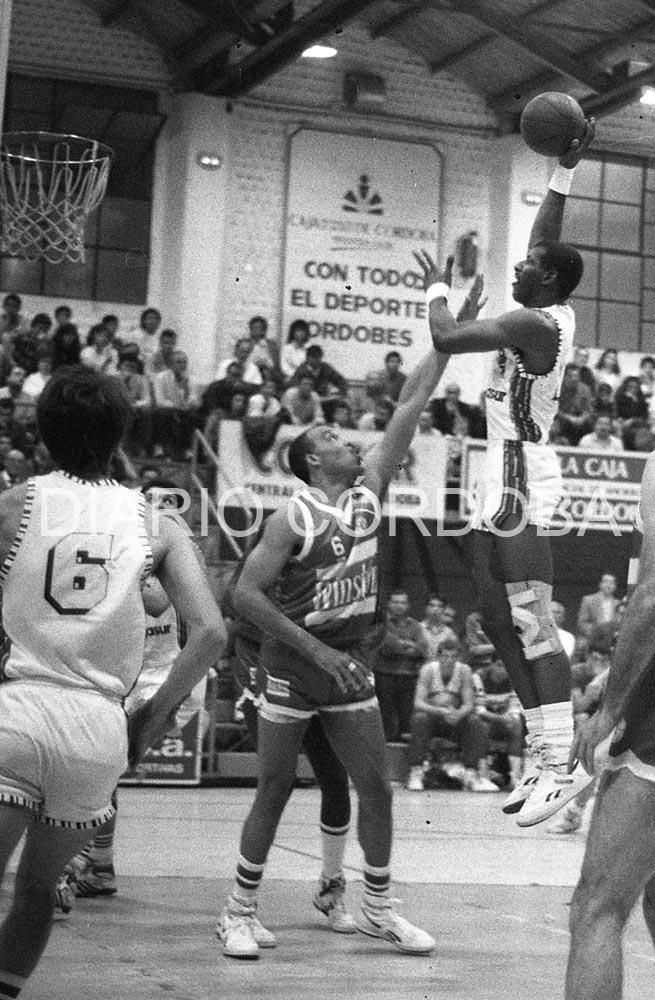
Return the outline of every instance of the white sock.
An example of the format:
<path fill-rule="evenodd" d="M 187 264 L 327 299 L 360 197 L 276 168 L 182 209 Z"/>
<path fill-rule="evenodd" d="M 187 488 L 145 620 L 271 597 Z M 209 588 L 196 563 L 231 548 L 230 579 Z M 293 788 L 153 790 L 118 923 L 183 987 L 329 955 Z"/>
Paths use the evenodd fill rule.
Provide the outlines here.
<path fill-rule="evenodd" d="M 544 735 L 544 719 L 541 706 L 523 710 L 524 715 L 528 732 L 527 740 L 529 745 L 538 741 Z"/>
<path fill-rule="evenodd" d="M 347 837 L 349 826 L 337 829 L 328 827 L 321 823 L 322 857 L 322 878 L 326 880 L 334 879 L 343 874 L 343 863 Z"/>
<path fill-rule="evenodd" d="M 544 739 L 548 746 L 553 764 L 563 764 L 567 762 L 570 749 L 573 739 L 573 721 L 572 706 L 570 701 L 551 704 L 542 705 L 541 709 L 543 714 L 544 728 Z"/>

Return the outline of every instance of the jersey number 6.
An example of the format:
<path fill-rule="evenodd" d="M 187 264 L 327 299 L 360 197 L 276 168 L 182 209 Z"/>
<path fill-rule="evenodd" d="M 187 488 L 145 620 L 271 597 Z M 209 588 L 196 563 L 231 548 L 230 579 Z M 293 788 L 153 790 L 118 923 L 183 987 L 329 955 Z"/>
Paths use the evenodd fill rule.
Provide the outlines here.
<path fill-rule="evenodd" d="M 111 534 L 72 533 L 62 538 L 48 550 L 44 596 L 47 602 L 61 615 L 82 615 L 87 613 L 104 599 L 107 593 L 109 577 L 105 564 L 111 557 L 113 538 Z"/>

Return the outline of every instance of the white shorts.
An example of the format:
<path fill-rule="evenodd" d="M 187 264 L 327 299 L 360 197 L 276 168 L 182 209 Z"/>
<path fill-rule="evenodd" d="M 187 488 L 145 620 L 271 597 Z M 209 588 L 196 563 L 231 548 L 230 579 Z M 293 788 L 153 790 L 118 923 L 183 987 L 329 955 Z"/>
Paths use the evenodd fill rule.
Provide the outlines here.
<path fill-rule="evenodd" d="M 558 456 L 550 446 L 511 440 L 488 441 L 485 457 L 475 489 L 475 503 L 471 526 L 476 529 L 492 531 L 496 528 L 502 528 L 503 520 L 510 514 L 523 514 L 524 524 L 532 524 L 547 528 L 551 523 L 552 517 L 562 495 L 562 478 Z"/>
<path fill-rule="evenodd" d="M 127 729 L 125 712 L 118 701 L 92 691 L 61 687 L 53 683 L 13 680 L 0 684 L 0 802 L 30 808 L 45 823 L 66 828 L 83 829 L 99 826 L 114 814 L 111 797 L 120 777 L 127 768 Z"/>

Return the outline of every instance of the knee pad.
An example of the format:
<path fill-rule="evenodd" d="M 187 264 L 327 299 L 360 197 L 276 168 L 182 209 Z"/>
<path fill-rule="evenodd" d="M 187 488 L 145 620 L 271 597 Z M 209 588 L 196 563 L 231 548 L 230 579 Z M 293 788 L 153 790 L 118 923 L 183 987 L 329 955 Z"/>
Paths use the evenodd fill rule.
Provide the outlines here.
<path fill-rule="evenodd" d="M 505 584 L 511 612 L 512 621 L 524 651 L 525 658 L 530 661 L 562 652 L 563 649 L 551 609 L 552 587 L 541 581 L 530 580 L 517 583 Z"/>

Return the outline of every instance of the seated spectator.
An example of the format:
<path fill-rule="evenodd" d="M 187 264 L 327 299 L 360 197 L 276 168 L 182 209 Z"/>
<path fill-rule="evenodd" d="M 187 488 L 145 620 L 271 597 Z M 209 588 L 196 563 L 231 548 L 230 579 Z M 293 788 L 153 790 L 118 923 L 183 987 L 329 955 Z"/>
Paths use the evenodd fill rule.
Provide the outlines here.
<path fill-rule="evenodd" d="M 563 604 L 557 601 L 551 600 L 551 607 L 553 618 L 557 627 L 559 638 L 567 657 L 571 660 L 575 650 L 575 636 L 569 631 L 564 628 L 566 612 Z"/>
<path fill-rule="evenodd" d="M 347 394 L 348 384 L 345 378 L 333 367 L 323 360 L 323 351 L 319 344 L 312 344 L 306 349 L 304 362 L 298 366 L 292 380 L 293 385 L 298 385 L 303 378 L 308 377 L 312 379 L 314 391 L 321 397 L 329 397 L 331 385 L 343 396 Z"/>
<path fill-rule="evenodd" d="M 595 395 L 597 390 L 597 383 L 594 375 L 589 365 L 590 353 L 588 348 L 584 346 L 575 347 L 573 362 L 579 369 L 580 377 L 580 381 L 587 385 L 593 395 Z"/>
<path fill-rule="evenodd" d="M 464 784 L 471 791 L 497 791 L 497 787 L 482 775 L 489 747 L 485 726 L 475 709 L 475 693 L 472 673 L 470 667 L 458 659 L 459 644 L 446 639 L 439 648 L 438 659 L 425 663 L 420 671 L 416 687 L 413 712 L 411 717 L 409 754 L 410 770 L 407 788 L 413 791 L 422 791 L 425 762 L 429 759 L 429 744 L 432 737 L 439 736 L 455 741 L 461 753 L 464 770 Z"/>
<path fill-rule="evenodd" d="M 395 407 L 392 401 L 385 398 L 381 398 L 376 402 L 372 413 L 366 413 L 361 416 L 358 422 L 358 429 L 364 431 L 378 431 L 383 432 L 387 427 L 393 415 Z"/>
<path fill-rule="evenodd" d="M 66 304 L 61 304 L 55 308 L 53 315 L 54 315 L 54 325 L 53 334 L 62 327 L 72 323 L 72 310 L 70 306 Z"/>
<path fill-rule="evenodd" d="M 655 389 L 655 358 L 649 355 L 645 355 L 641 360 L 639 368 L 639 378 L 641 390 L 644 397 L 647 401 L 650 409 L 651 403 Z"/>
<path fill-rule="evenodd" d="M 351 408 L 348 402 L 340 398 L 326 401 L 322 404 L 326 422 L 332 427 L 344 429 L 355 429 L 355 423 L 352 416 Z"/>
<path fill-rule="evenodd" d="M 279 351 L 277 343 L 273 340 L 267 337 L 268 321 L 262 316 L 253 316 L 249 321 L 249 338 L 253 346 L 250 356 L 250 361 L 257 366 L 263 378 L 267 376 L 271 377 L 279 368 Z"/>
<path fill-rule="evenodd" d="M 638 377 L 628 375 L 614 393 L 614 401 L 616 412 L 617 424 L 620 428 L 624 447 L 628 450 L 634 450 L 634 431 L 648 425 L 649 417 L 648 403 L 642 392 Z"/>
<path fill-rule="evenodd" d="M 615 621 L 620 602 L 616 595 L 617 582 L 614 573 L 603 573 L 596 593 L 583 596 L 578 615 L 577 623 L 578 631 L 581 635 L 589 637 L 594 627 L 603 623 Z"/>
<path fill-rule="evenodd" d="M 558 420 L 559 433 L 567 440 L 570 445 L 577 445 L 581 437 L 592 429 L 593 396 L 591 390 L 580 379 L 580 370 L 577 365 L 567 364 L 564 370 L 563 378 L 560 390 L 558 410 L 557 416 Z"/>
<path fill-rule="evenodd" d="M 13 420 L 24 427 L 36 427 L 36 399 L 24 391 L 24 385 L 26 377 L 25 370 L 16 365 L 10 371 L 5 386 L 0 388 L 0 399 L 4 400 L 11 399 L 13 406 Z"/>
<path fill-rule="evenodd" d="M 276 385 L 273 379 L 265 377 L 259 392 L 250 397 L 248 408 L 248 415 L 252 417 L 263 417 L 274 418 L 280 413 L 281 405 L 276 396 Z"/>
<path fill-rule="evenodd" d="M 286 343 L 282 349 L 280 360 L 280 368 L 285 379 L 288 383 L 293 379 L 299 366 L 305 362 L 306 356 L 306 345 L 310 338 L 310 329 L 308 324 L 305 320 L 297 319 L 290 324 Z"/>
<path fill-rule="evenodd" d="M 468 433 L 471 410 L 471 406 L 460 401 L 461 387 L 455 383 L 446 384 L 444 397 L 438 397 L 432 400 L 429 405 L 432 412 L 434 427 L 444 435 L 464 436 Z"/>
<path fill-rule="evenodd" d="M 89 330 L 87 345 L 81 350 L 80 357 L 81 363 L 104 374 L 115 375 L 118 367 L 118 358 L 115 349 L 110 346 L 108 333 L 102 324 L 96 324 Z"/>
<path fill-rule="evenodd" d="M 386 620 L 381 636 L 372 656 L 372 662 L 375 678 L 375 687 L 381 713 L 385 737 L 388 742 L 396 741 L 409 730 L 414 702 L 414 693 L 420 666 L 428 658 L 429 644 L 422 626 L 409 615 L 409 597 L 403 590 L 391 592 L 387 604 Z"/>
<path fill-rule="evenodd" d="M 77 327 L 73 323 L 67 322 L 56 328 L 51 339 L 52 357 L 52 368 L 53 372 L 62 366 L 80 364 L 81 343 Z M 69 307 L 60 307 L 61 310 Z"/>
<path fill-rule="evenodd" d="M 505 741 L 509 764 L 509 784 L 510 790 L 518 784 L 522 776 L 524 743 L 526 730 L 520 703 L 512 687 L 506 668 L 500 660 L 495 658 L 486 666 L 480 667 L 473 675 L 476 698 L 476 712 L 485 725 L 488 739 Z"/>
<path fill-rule="evenodd" d="M 177 344 L 177 334 L 174 330 L 166 328 L 159 335 L 159 346 L 152 356 L 150 366 L 151 377 L 167 369 L 172 369 L 173 365 L 173 356 L 175 352 Z"/>
<path fill-rule="evenodd" d="M 124 344 L 123 340 L 118 333 L 120 322 L 119 317 L 114 314 L 107 314 L 102 317 L 101 324 L 106 328 L 109 345 L 114 348 L 119 356 Z"/>
<path fill-rule="evenodd" d="M 251 387 L 260 386 L 262 382 L 262 377 L 259 368 L 249 359 L 253 344 L 248 338 L 240 338 L 235 344 L 233 357 L 226 359 L 219 364 L 214 381 L 220 381 L 226 377 L 229 368 L 234 362 L 240 366 L 240 381 Z"/>
<path fill-rule="evenodd" d="M 40 350 L 45 346 L 49 346 L 49 332 L 53 322 L 48 315 L 43 313 L 38 313 L 33 318 L 27 331 L 20 332 L 14 336 L 12 345 L 14 362 L 25 370 L 28 376 L 37 370 L 37 358 Z"/>
<path fill-rule="evenodd" d="M 17 334 L 26 332 L 28 328 L 28 321 L 21 311 L 22 307 L 22 301 L 20 296 L 14 293 L 10 293 L 4 296 L 2 307 L 2 313 L 0 313 L 0 333 L 8 332 L 13 339 Z"/>
<path fill-rule="evenodd" d="M 30 469 L 25 454 L 18 449 L 12 448 L 5 457 L 4 462 L 4 467 L 0 473 L 0 491 L 4 491 L 26 481 L 30 475 Z"/>
<path fill-rule="evenodd" d="M 120 357 L 117 376 L 125 387 L 132 406 L 132 422 L 126 434 L 126 448 L 130 455 L 137 456 L 150 454 L 152 447 L 152 423 L 153 419 L 151 386 L 149 380 L 138 371 L 138 352 L 124 352 Z"/>
<path fill-rule="evenodd" d="M 439 648 L 442 642 L 447 639 L 453 642 L 458 643 L 458 637 L 452 628 L 444 622 L 444 603 L 438 596 L 431 596 L 426 606 L 421 624 L 425 633 L 428 645 L 426 659 L 431 660 L 436 659 Z"/>
<path fill-rule="evenodd" d="M 612 632 L 604 625 L 593 629 L 589 639 L 589 650 L 585 660 L 575 665 L 572 669 L 572 702 L 575 724 L 577 725 L 595 712 L 600 704 L 611 662 L 613 643 Z"/>
<path fill-rule="evenodd" d="M 383 370 L 377 373 L 377 383 L 379 387 L 379 395 L 387 398 L 396 403 L 407 377 L 401 370 L 402 363 L 402 357 L 398 351 L 390 351 L 385 358 Z"/>
<path fill-rule="evenodd" d="M 17 421 L 14 417 L 14 402 L 11 396 L 4 398 L 0 397 L 0 434 L 8 436 L 12 442 L 12 446 L 29 457 L 33 454 L 33 450 L 36 443 L 36 435 L 31 429 Z"/>
<path fill-rule="evenodd" d="M 465 618 L 465 640 L 469 663 L 474 671 L 481 666 L 489 663 L 495 653 L 494 647 L 487 636 L 482 626 L 482 613 L 476 609 Z"/>
<path fill-rule="evenodd" d="M 224 414 L 223 419 L 242 421 L 249 413 L 250 398 L 245 390 L 236 388 L 232 394 L 227 412 Z"/>
<path fill-rule="evenodd" d="M 305 376 L 295 385 L 286 390 L 281 400 L 281 405 L 292 424 L 300 426 L 307 426 L 324 420 L 320 397 L 314 390 L 314 382 L 311 376 Z"/>
<path fill-rule="evenodd" d="M 577 445 L 582 448 L 607 451 L 610 452 L 619 452 L 623 450 L 623 443 L 621 439 L 612 434 L 613 427 L 611 417 L 604 415 L 596 415 L 594 422 L 594 430 L 591 432 L 582 436 Z"/>
<path fill-rule="evenodd" d="M 52 357 L 49 347 L 41 347 L 37 359 L 37 367 L 36 371 L 26 377 L 23 387 L 23 392 L 37 400 L 51 375 L 52 369 Z"/>
<path fill-rule="evenodd" d="M 416 433 L 418 435 L 424 436 L 424 435 L 436 437 L 441 436 L 434 426 L 432 411 L 429 409 L 425 409 L 419 416 Z"/>
<path fill-rule="evenodd" d="M 200 414 L 203 421 L 207 419 L 212 412 L 220 410 L 226 412 L 230 409 L 232 396 L 236 389 L 248 393 L 248 388 L 243 382 L 241 378 L 243 367 L 239 362 L 233 361 L 227 368 L 224 378 L 211 382 L 202 393 L 200 408 Z"/>
<path fill-rule="evenodd" d="M 155 457 L 170 450 L 172 457 L 178 461 L 189 457 L 191 439 L 196 423 L 195 415 L 196 403 L 188 375 L 188 359 L 185 352 L 176 350 L 173 357 L 173 368 L 165 370 L 154 376 L 152 383 L 154 402 L 153 427 L 153 442 L 155 446 Z"/>
<path fill-rule="evenodd" d="M 614 393 L 612 387 L 605 383 L 601 383 L 597 388 L 592 407 L 594 415 L 604 415 L 609 417 L 613 421 L 616 415 L 614 399 Z"/>
<path fill-rule="evenodd" d="M 618 355 L 616 349 L 605 349 L 599 358 L 595 366 L 595 373 L 597 384 L 609 384 L 614 392 L 617 389 L 621 379 L 621 371 L 618 362 Z"/>
<path fill-rule="evenodd" d="M 143 373 L 149 377 L 152 373 L 152 360 L 157 349 L 158 345 L 157 333 L 162 321 L 161 313 L 157 308 L 149 307 L 141 312 L 139 325 L 128 332 L 128 340 L 137 344 L 139 351 L 139 357 L 143 367 Z"/>

